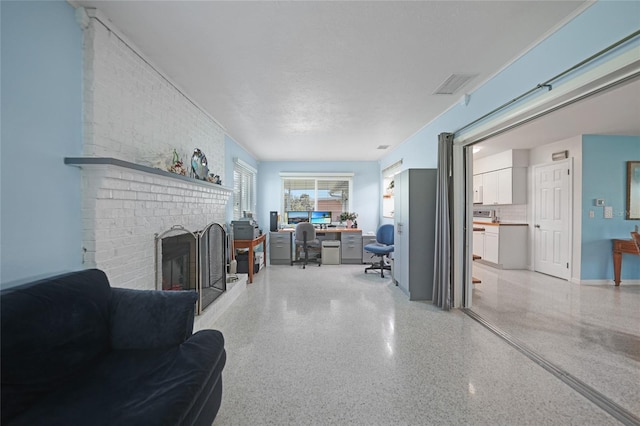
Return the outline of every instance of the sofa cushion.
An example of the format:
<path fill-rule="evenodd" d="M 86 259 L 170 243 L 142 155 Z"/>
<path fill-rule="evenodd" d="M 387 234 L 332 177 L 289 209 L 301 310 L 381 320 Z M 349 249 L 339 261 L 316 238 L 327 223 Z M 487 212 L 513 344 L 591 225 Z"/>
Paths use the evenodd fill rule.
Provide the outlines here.
<path fill-rule="evenodd" d="M 117 288 L 113 288 L 110 307 L 111 311 L 110 319 L 111 347 L 115 350 L 140 349 L 150 349 L 174 346 L 183 342 L 192 334 L 197 293 L 193 291 L 146 291 Z"/>
<path fill-rule="evenodd" d="M 89 424 L 93 426 L 104 425 L 181 425 L 189 422 L 190 413 L 200 393 L 210 391 L 206 386 L 217 385 L 211 382 L 212 375 L 220 372 L 225 362 L 224 341 L 221 332 L 213 330 L 202 330 L 191 336 L 184 344 L 168 349 L 114 351 L 106 356 L 85 375 L 78 378 L 63 389 L 46 397 L 27 412 L 15 419 L 12 425 L 64 425 Z"/>
<path fill-rule="evenodd" d="M 109 309 L 110 287 L 104 272 L 94 269 L 62 275 L 3 290 L 0 296 L 1 351 L 2 369 L 2 422 L 27 409 L 33 402 L 81 374 L 101 356 L 109 350 Z"/>

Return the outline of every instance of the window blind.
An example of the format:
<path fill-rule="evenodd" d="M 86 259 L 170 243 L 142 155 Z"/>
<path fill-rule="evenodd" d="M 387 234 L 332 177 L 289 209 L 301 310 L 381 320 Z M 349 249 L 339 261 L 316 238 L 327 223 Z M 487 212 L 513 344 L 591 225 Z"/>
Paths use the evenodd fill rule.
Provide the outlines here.
<path fill-rule="evenodd" d="M 238 220 L 247 212 L 255 213 L 256 209 L 256 198 L 257 176 L 257 171 L 247 163 L 239 159 L 234 159 L 234 201 L 233 216 L 234 220 Z"/>
<path fill-rule="evenodd" d="M 326 175 L 310 176 L 310 173 L 303 176 L 291 176 L 287 175 L 282 177 L 283 199 L 283 211 L 328 211 L 332 212 L 332 216 L 335 220 L 341 212 L 350 211 L 350 194 L 352 190 L 352 177 L 343 175 Z"/>

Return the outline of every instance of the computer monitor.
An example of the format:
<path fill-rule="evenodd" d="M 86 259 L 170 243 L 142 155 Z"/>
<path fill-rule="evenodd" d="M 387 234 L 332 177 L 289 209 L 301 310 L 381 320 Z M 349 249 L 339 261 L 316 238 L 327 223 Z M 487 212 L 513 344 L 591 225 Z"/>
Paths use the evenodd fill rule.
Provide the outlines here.
<path fill-rule="evenodd" d="M 303 222 L 309 222 L 309 212 L 307 211 L 287 211 L 287 223 L 290 224 L 297 224 Z"/>
<path fill-rule="evenodd" d="M 331 224 L 331 212 L 329 211 L 312 211 L 311 214 L 310 218 L 310 222 L 313 224 Z"/>

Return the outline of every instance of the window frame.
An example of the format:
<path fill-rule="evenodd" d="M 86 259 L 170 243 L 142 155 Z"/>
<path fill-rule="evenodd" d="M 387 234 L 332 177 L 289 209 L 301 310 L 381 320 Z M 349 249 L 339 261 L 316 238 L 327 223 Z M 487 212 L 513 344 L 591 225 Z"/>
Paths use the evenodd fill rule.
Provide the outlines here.
<path fill-rule="evenodd" d="M 381 171 L 381 176 L 383 188 L 382 201 L 382 214 L 384 218 L 393 219 L 395 215 L 395 209 L 394 188 L 390 189 L 389 186 L 391 182 L 395 182 L 396 175 L 400 173 L 403 162 L 403 158 L 388 166 Z"/>
<path fill-rule="evenodd" d="M 233 192 L 233 220 L 239 220 L 243 215 L 243 211 L 248 211 L 255 215 L 257 206 L 257 171 L 253 166 L 238 158 L 234 158 L 234 166 L 233 171 L 234 175 Z M 248 193 L 245 193 L 245 182 L 249 186 Z M 241 180 L 239 183 L 236 175 L 240 175 Z"/>
<path fill-rule="evenodd" d="M 347 206 L 345 211 L 352 211 L 353 185 L 354 172 L 313 173 L 297 172 L 281 172 L 280 175 L 281 180 L 280 201 L 280 208 L 282 212 L 282 220 L 284 220 L 284 214 L 286 213 L 285 198 L 285 180 L 314 180 L 314 210 L 318 211 L 318 181 L 348 181 L 348 186 L 349 196 L 347 200 Z"/>

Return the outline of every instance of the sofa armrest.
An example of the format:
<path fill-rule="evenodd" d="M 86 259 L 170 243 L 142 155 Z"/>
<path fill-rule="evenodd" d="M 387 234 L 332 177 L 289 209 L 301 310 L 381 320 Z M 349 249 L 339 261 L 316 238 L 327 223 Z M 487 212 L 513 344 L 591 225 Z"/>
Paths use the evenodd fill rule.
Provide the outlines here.
<path fill-rule="evenodd" d="M 177 345 L 181 343 L 192 334 L 197 293 L 193 291 L 159 291 L 112 288 L 110 307 L 110 333 L 111 347 L 115 350 L 138 349 L 154 349 Z"/>

